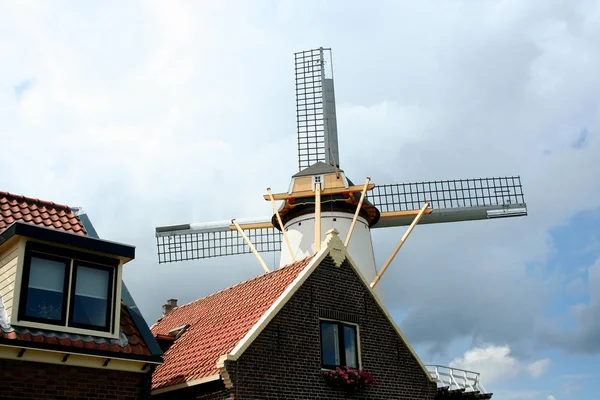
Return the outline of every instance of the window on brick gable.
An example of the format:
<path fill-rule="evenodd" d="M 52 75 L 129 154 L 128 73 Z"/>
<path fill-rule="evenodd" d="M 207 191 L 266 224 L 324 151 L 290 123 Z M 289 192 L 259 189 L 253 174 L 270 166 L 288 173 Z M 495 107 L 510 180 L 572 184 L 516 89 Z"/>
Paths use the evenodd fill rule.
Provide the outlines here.
<path fill-rule="evenodd" d="M 321 349 L 322 367 L 332 369 L 337 367 L 346 366 L 352 368 L 359 368 L 357 325 L 334 321 L 322 320 L 320 324 L 321 338 Z"/>

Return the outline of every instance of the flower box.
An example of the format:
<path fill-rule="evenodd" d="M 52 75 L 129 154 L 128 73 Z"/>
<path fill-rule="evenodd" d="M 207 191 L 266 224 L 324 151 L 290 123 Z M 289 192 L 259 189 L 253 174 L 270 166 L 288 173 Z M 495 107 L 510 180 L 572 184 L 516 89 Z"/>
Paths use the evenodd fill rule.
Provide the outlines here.
<path fill-rule="evenodd" d="M 346 367 L 339 367 L 334 370 L 327 371 L 323 371 L 322 374 L 326 382 L 332 387 L 339 388 L 351 392 L 356 392 L 361 391 L 370 387 L 376 385 L 374 377 L 366 371 L 363 371 Z"/>

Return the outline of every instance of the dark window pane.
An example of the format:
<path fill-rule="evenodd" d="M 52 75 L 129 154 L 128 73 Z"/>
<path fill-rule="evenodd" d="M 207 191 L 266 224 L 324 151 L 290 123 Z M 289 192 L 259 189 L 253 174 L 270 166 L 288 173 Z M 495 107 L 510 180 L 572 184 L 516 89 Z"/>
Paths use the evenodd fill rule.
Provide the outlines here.
<path fill-rule="evenodd" d="M 74 323 L 105 327 L 108 308 L 108 290 L 110 278 L 110 271 L 98 269 L 78 265 L 76 275 L 76 282 L 73 315 L 72 319 Z"/>
<path fill-rule="evenodd" d="M 339 340 L 338 331 L 338 325 L 331 323 L 322 323 L 321 325 L 322 359 L 323 365 L 335 366 L 340 365 Z"/>
<path fill-rule="evenodd" d="M 357 344 L 356 329 L 354 326 L 350 326 L 344 325 L 343 329 L 344 331 L 344 340 L 345 354 L 346 366 L 353 368 L 358 368 L 357 351 Z"/>
<path fill-rule="evenodd" d="M 25 316 L 60 321 L 62 313 L 63 294 L 66 264 L 62 262 L 35 257 L 31 257 L 30 270 L 27 295 Z"/>

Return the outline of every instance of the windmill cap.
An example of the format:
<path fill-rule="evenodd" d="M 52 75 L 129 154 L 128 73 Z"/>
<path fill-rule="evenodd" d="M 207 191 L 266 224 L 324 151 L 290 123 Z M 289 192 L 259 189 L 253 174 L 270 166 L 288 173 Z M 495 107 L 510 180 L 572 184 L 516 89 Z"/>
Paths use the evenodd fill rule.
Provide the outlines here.
<path fill-rule="evenodd" d="M 292 176 L 294 178 L 306 176 L 321 175 L 325 174 L 336 173 L 336 169 L 335 167 L 326 163 L 319 161 L 308 167 L 304 169 Z M 337 172 L 345 172 L 338 168 Z"/>

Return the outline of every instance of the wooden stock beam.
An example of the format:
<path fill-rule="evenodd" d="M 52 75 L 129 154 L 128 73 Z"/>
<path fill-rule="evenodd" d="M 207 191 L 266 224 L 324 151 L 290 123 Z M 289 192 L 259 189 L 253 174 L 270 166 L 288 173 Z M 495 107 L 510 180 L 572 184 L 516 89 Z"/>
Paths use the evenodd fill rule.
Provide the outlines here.
<path fill-rule="evenodd" d="M 242 230 L 264 229 L 273 228 L 274 228 L 273 224 L 269 221 L 269 222 L 250 223 L 244 224 L 238 224 Z M 237 229 L 236 225 L 233 224 L 229 226 L 229 229 L 233 231 Z"/>
<path fill-rule="evenodd" d="M 255 256 L 258 260 L 265 271 L 265 272 L 269 272 L 270 270 L 269 269 L 262 258 L 257 251 L 255 247 L 243 231 L 242 229 L 235 219 L 231 219 L 233 220 L 231 221 L 245 241 Z"/>
<path fill-rule="evenodd" d="M 380 215 L 380 219 L 384 219 L 400 217 L 405 217 L 416 216 L 422 211 L 418 210 L 402 210 L 404 211 L 399 211 L 381 212 Z M 423 213 L 426 214 L 431 214 L 433 210 L 433 209 L 429 208 Z"/>
<path fill-rule="evenodd" d="M 289 252 L 293 262 L 297 261 L 296 260 L 295 256 L 292 249 L 286 230 L 284 228 L 281 217 L 278 210 L 270 188 L 266 188 L 271 201 L 273 209 L 277 218 L 280 227 Z"/>
<path fill-rule="evenodd" d="M 351 238 L 355 225 L 363 203 L 370 180 L 370 179 L 371 178 L 367 177 L 359 202 L 350 227 L 345 241 L 344 246 L 347 247 Z"/>
<path fill-rule="evenodd" d="M 308 190 L 291 193 L 285 193 L 273 194 L 274 200 L 286 200 L 291 198 L 295 198 L 314 197 L 315 193 L 311 190 Z M 329 195 L 342 194 L 346 192 L 351 193 L 360 192 L 363 190 L 363 186 L 350 186 L 347 188 L 335 188 L 325 189 L 321 190 L 320 195 Z M 376 186 L 373 184 L 369 184 L 367 189 L 368 191 L 372 190 Z M 270 201 L 269 194 L 263 196 L 265 200 Z"/>
<path fill-rule="evenodd" d="M 382 276 L 391 263 L 398 252 L 416 225 L 429 207 L 430 203 L 428 201 L 419 212 L 407 230 L 394 250 L 372 282 L 369 287 L 374 288 L 375 286 L 380 280 Z"/>

